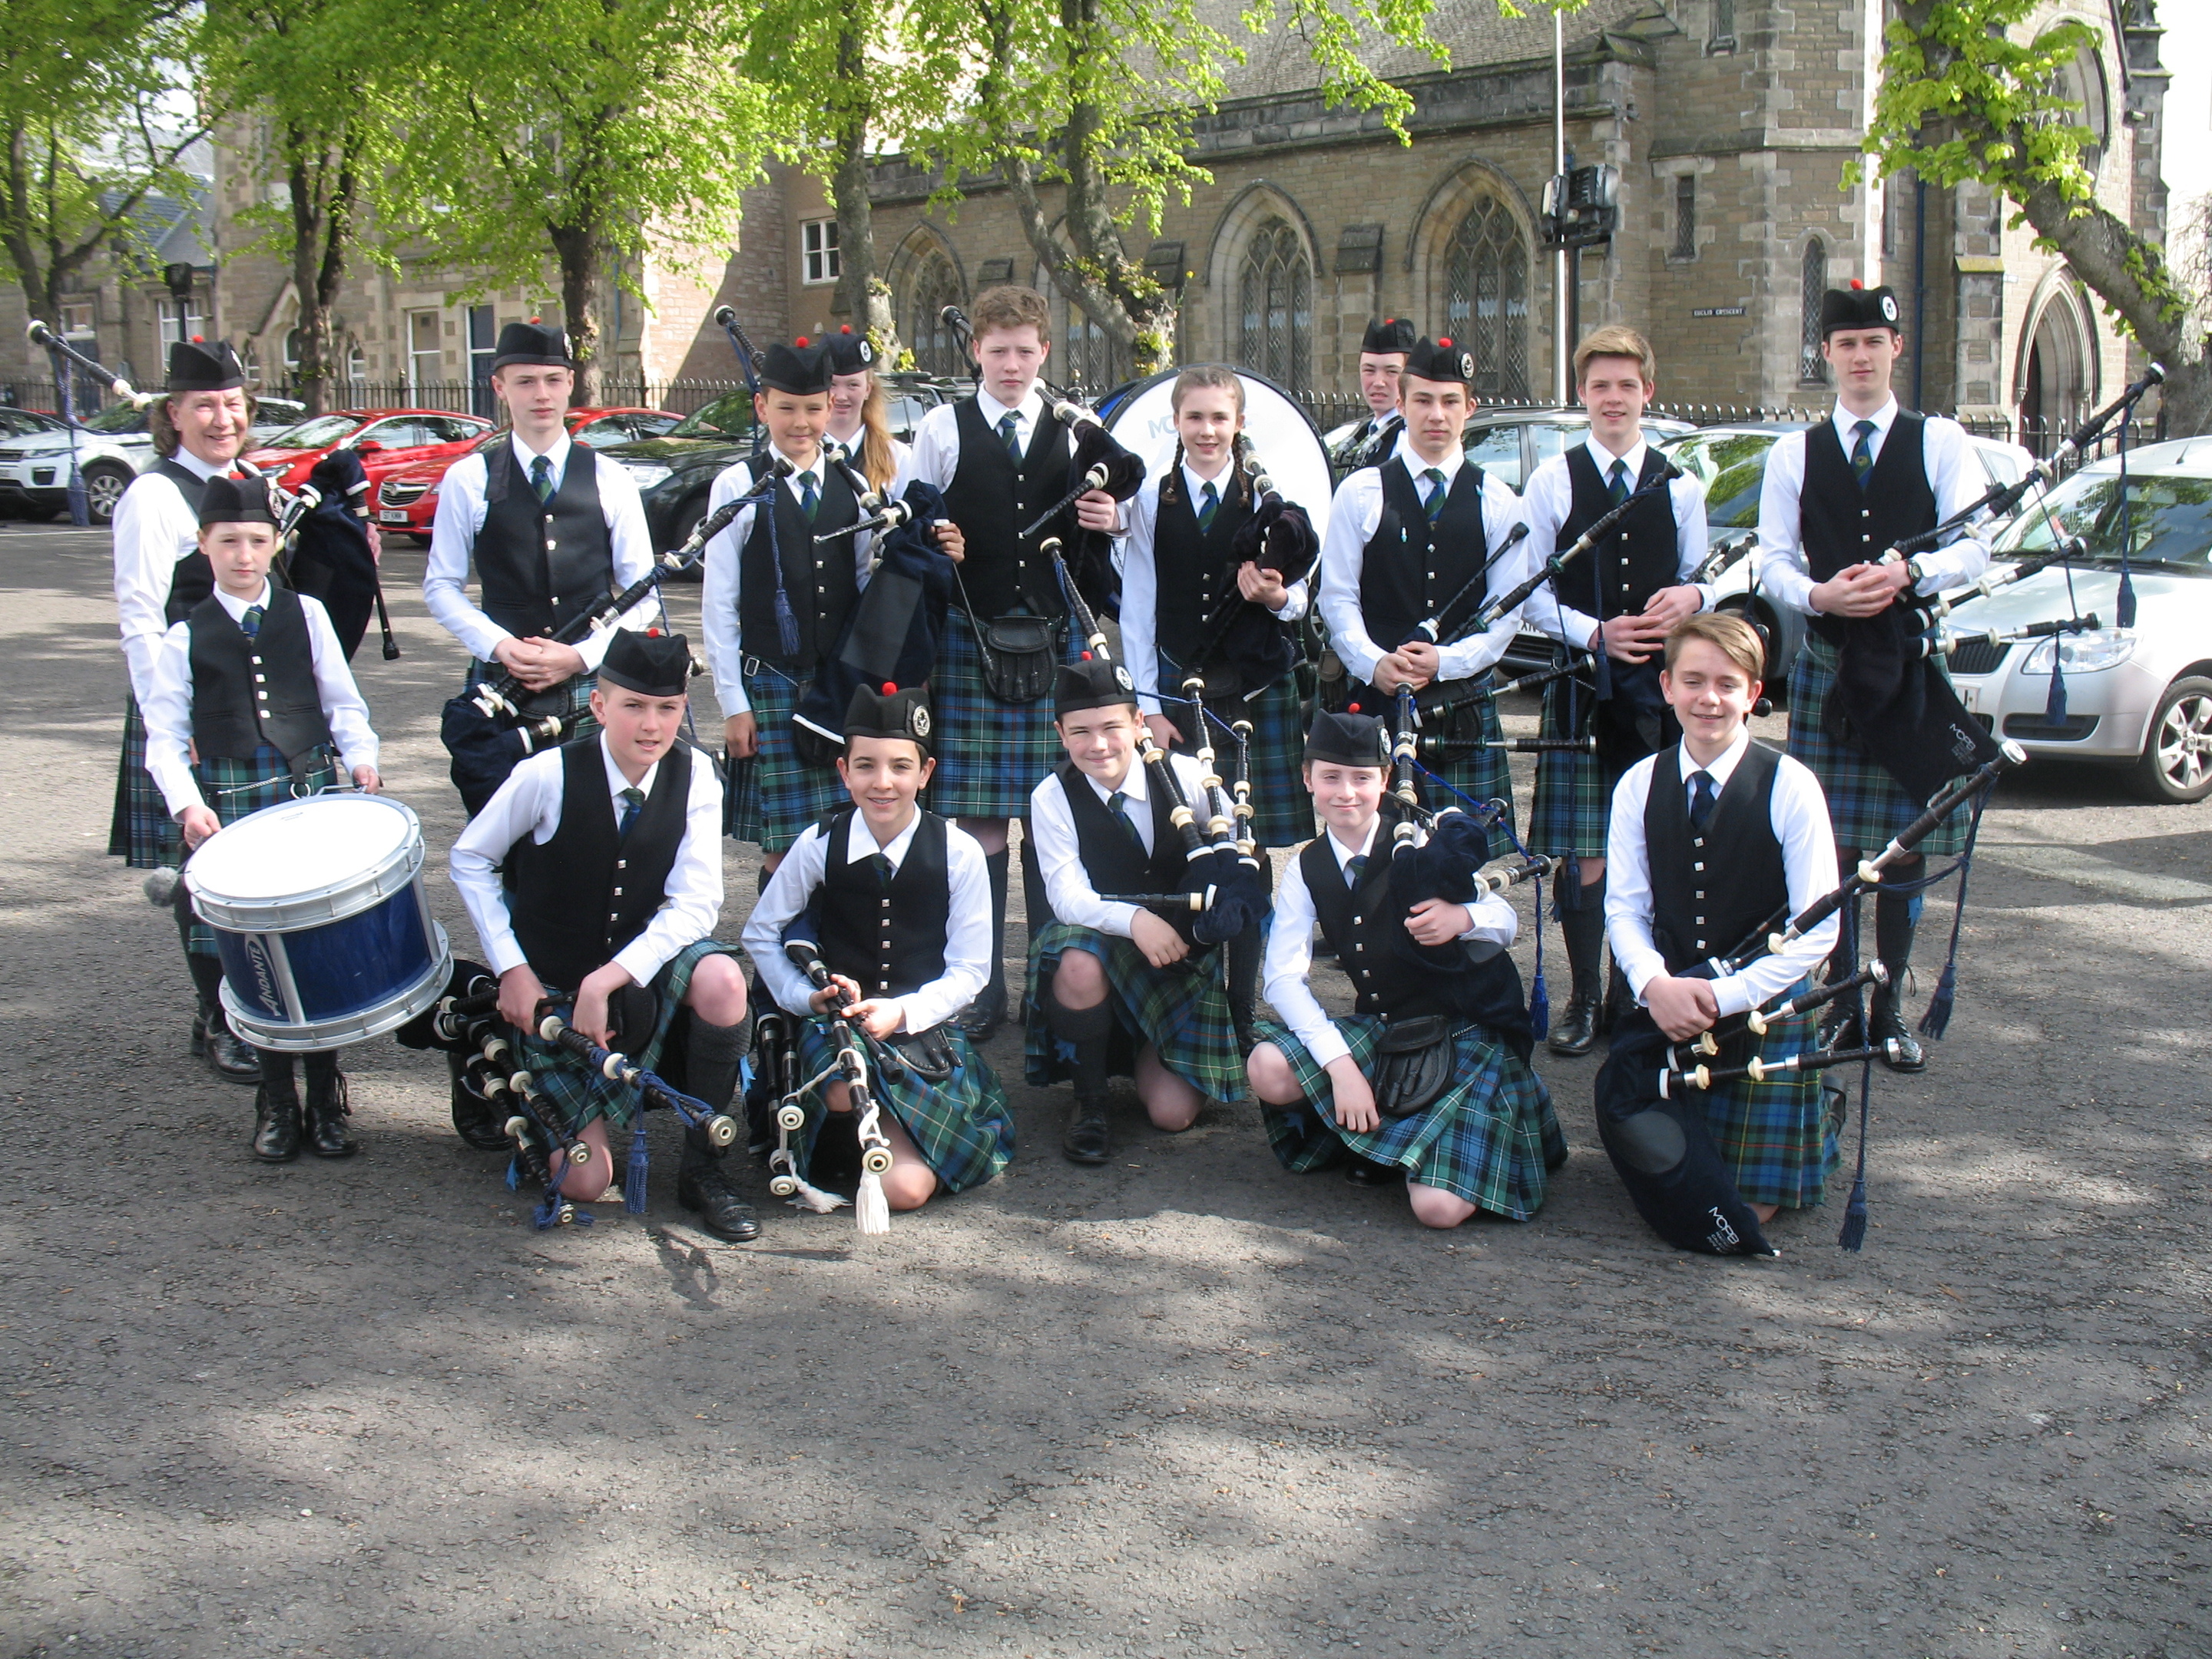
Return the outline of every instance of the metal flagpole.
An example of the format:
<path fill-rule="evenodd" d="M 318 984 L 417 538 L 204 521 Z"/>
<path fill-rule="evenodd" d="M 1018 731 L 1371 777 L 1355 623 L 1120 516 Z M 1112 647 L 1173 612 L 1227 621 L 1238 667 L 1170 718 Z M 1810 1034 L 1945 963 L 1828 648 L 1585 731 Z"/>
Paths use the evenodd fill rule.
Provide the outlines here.
<path fill-rule="evenodd" d="M 1554 252 L 1554 403 L 1564 407 L 1570 400 L 1571 320 L 1571 258 L 1564 244 Z M 1562 191 L 1566 170 L 1566 155 L 1565 140 L 1564 36 L 1563 10 L 1554 6 L 1554 66 L 1555 137 L 1554 179 L 1561 181 Z"/>

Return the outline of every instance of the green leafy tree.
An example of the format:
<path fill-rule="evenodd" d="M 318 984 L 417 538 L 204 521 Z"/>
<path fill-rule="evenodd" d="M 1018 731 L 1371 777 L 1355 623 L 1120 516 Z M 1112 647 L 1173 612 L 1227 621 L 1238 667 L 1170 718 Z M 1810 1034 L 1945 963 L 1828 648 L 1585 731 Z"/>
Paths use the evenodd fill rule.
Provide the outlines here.
<path fill-rule="evenodd" d="M 777 118 L 764 87 L 740 73 L 745 15 L 732 0 L 481 0 L 462 8 L 437 0 L 392 0 L 395 18 L 376 49 L 410 68 L 416 80 L 378 187 L 385 222 L 415 240 L 383 257 L 420 252 L 477 267 L 472 291 L 542 280 L 548 253 L 557 269 L 564 320 L 577 355 L 579 402 L 598 398 L 604 351 L 602 295 L 616 279 L 637 293 L 631 271 L 650 247 L 720 248 L 738 223 L 742 190 L 757 179 Z"/>
<path fill-rule="evenodd" d="M 2002 193 L 2037 234 L 2038 246 L 2060 255 L 2133 338 L 2169 372 L 2162 395 L 2171 429 L 2185 434 L 2212 429 L 2212 371 L 2194 315 L 2202 301 L 2170 267 L 2160 244 L 2098 201 L 2081 153 L 2094 136 L 2076 120 L 2082 106 L 2067 95 L 2067 73 L 2081 52 L 2100 51 L 2106 39 L 2100 28 L 2076 16 L 2059 16 L 2031 28 L 2041 0 L 1901 0 L 1887 32 L 1875 118 L 1863 145 L 1883 176 L 1907 168 L 1942 186 L 1978 182 Z"/>
<path fill-rule="evenodd" d="M 74 289 L 102 250 L 131 252 L 138 217 L 152 196 L 187 197 L 195 184 L 180 162 L 207 131 L 193 109 L 187 77 L 197 22 L 182 4 L 130 0 L 9 0 L 0 10 L 0 125 L 6 140 L 6 177 L 0 187 L 0 258 L 35 316 L 57 322 L 62 296 Z"/>

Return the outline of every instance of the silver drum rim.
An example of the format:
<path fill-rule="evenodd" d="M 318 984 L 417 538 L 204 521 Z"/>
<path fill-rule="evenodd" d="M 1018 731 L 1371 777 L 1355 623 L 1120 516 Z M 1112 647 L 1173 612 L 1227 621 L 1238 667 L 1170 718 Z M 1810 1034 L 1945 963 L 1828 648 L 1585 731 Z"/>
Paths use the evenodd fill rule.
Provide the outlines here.
<path fill-rule="evenodd" d="M 388 1033 L 428 1009 L 443 994 L 453 971 L 448 940 L 441 923 L 429 922 L 434 948 L 431 964 L 422 976 L 392 1000 L 349 1015 L 304 1024 L 272 1024 L 241 1006 L 227 979 L 221 986 L 220 998 L 234 1032 L 254 1047 L 284 1052 L 313 1052 L 344 1047 Z"/>
<path fill-rule="evenodd" d="M 393 853 L 368 872 L 278 899 L 232 899 L 205 890 L 187 865 L 184 876 L 199 919 L 212 927 L 239 933 L 289 933 L 342 921 L 371 909 L 414 883 L 425 861 L 426 851 L 417 816 L 404 803 L 380 795 L 357 797 L 403 814 L 407 833 Z M 300 802 L 283 802 L 238 820 L 241 825 L 264 813 L 292 810 Z"/>

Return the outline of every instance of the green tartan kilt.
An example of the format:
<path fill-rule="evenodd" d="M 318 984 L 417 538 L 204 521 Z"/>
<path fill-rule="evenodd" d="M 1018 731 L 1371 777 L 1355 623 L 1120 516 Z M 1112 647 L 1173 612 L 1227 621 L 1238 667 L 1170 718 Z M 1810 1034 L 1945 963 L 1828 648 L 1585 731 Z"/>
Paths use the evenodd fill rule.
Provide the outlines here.
<path fill-rule="evenodd" d="M 1528 845 L 1532 853 L 1565 858 L 1601 858 L 1607 854 L 1612 796 L 1622 774 L 1610 771 L 1597 756 L 1568 751 L 1545 751 L 1539 754 Z M 1595 693 L 1588 687 L 1559 679 L 1545 688 L 1540 734 L 1547 739 L 1586 736 Z M 1569 696 L 1577 699 L 1576 720 L 1569 721 Z"/>
<path fill-rule="evenodd" d="M 952 1076 L 941 1085 L 923 1082 L 908 1071 L 889 1081 L 871 1064 L 868 1084 L 885 1113 L 904 1129 L 945 1191 L 955 1194 L 991 1180 L 1012 1161 L 1016 1136 L 1010 1106 L 996 1074 L 955 1027 L 940 1027 L 957 1060 Z M 817 1017 L 802 1021 L 798 1030 L 801 1076 L 811 1079 L 831 1066 L 838 1048 L 828 1020 Z M 799 1175 L 807 1175 L 815 1143 L 828 1112 L 823 1096 L 835 1079 L 830 1078 L 804 1098 L 807 1121 L 800 1133 Z"/>
<path fill-rule="evenodd" d="M 1028 812 L 1030 791 L 1065 757 L 1054 720 L 1053 690 L 1030 703 L 1006 704 L 992 696 L 984 680 L 982 647 L 967 615 L 956 606 L 948 611 L 929 685 L 937 764 L 931 785 L 932 810 L 949 817 L 1021 817 Z M 1085 647 L 1064 619 L 1059 628 L 1061 662 L 1075 663 Z"/>
<path fill-rule="evenodd" d="M 1134 1076 L 1136 1056 L 1144 1044 L 1154 1046 L 1167 1068 L 1212 1100 L 1231 1103 L 1244 1094 L 1244 1067 L 1224 990 L 1221 951 L 1211 950 L 1165 969 L 1153 968 L 1131 941 L 1055 921 L 1042 927 L 1030 947 L 1025 1014 L 1025 1078 L 1032 1086 L 1047 1087 L 1074 1077 L 1073 1050 L 1052 1035 L 1041 999 L 1065 951 L 1083 950 L 1100 958 L 1106 970 L 1116 1030 L 1109 1051 L 1108 1075 Z"/>
<path fill-rule="evenodd" d="M 1294 847 L 1311 838 L 1316 832 L 1311 798 L 1301 775 L 1305 722 L 1294 674 L 1286 676 L 1255 696 L 1233 704 L 1208 702 L 1208 713 L 1224 723 L 1248 719 L 1254 727 L 1249 744 L 1254 836 L 1261 847 Z M 1162 701 L 1180 726 L 1188 706 L 1179 696 L 1183 670 L 1164 652 L 1159 652 L 1158 684 L 1164 694 Z M 1227 787 L 1235 779 L 1237 757 L 1233 738 L 1210 722 L 1219 774 Z M 1177 744 L 1181 752 L 1191 752 L 1189 745 Z"/>
<path fill-rule="evenodd" d="M 834 766 L 815 766 L 800 758 L 791 730 L 790 714 L 804 688 L 771 665 L 760 664 L 743 675 L 744 688 L 756 720 L 757 750 L 752 758 L 732 762 L 728 833 L 735 839 L 757 843 L 764 853 L 787 852 L 808 826 L 825 819 L 848 803 L 849 797 Z"/>
<path fill-rule="evenodd" d="M 108 854 L 125 858 L 128 868 L 176 867 L 181 860 L 181 834 L 146 765 L 147 728 L 135 694 L 127 696 L 123 735 L 112 814 Z"/>
<path fill-rule="evenodd" d="M 303 789 L 295 790 L 290 769 L 275 746 L 263 744 L 249 761 L 213 757 L 197 762 L 194 769 L 204 799 L 224 829 L 255 812 L 341 783 L 335 757 L 326 745 L 319 747 L 301 760 L 306 775 Z M 187 948 L 189 954 L 212 957 L 219 954 L 213 933 L 204 923 L 194 920 Z"/>
<path fill-rule="evenodd" d="M 1503 732 L 1493 696 L 1480 696 L 1449 717 L 1448 732 L 1435 732 L 1434 722 L 1424 728 L 1419 764 L 1449 787 L 1446 789 L 1425 777 L 1419 782 L 1422 804 L 1432 809 L 1468 805 L 1449 791 L 1455 790 L 1476 803 L 1502 801 L 1506 810 L 1499 823 L 1488 832 L 1488 857 L 1497 858 L 1511 851 L 1514 801 L 1508 757 L 1504 750 L 1482 745 L 1503 741 Z M 1385 698 L 1382 710 L 1387 724 L 1395 724 L 1395 705 Z M 1431 746 L 1432 741 L 1447 745 L 1455 738 L 1469 746 Z"/>
<path fill-rule="evenodd" d="M 1918 817 L 1925 804 L 1912 799 L 1858 744 L 1838 742 L 1822 729 L 1823 708 L 1835 684 L 1838 660 L 1837 647 L 1809 633 L 1790 674 L 1788 753 L 1813 771 L 1825 792 L 1838 849 L 1856 849 L 1869 857 Z M 1962 851 L 1972 811 L 1963 809 L 1951 816 L 1920 844 L 1919 853 L 1936 857 L 1953 856 Z"/>
<path fill-rule="evenodd" d="M 1790 1208 L 1812 1207 L 1822 1203 L 1826 1182 L 1839 1155 L 1835 1128 L 1825 1121 L 1820 1073 L 1759 1082 L 1742 1079 L 1705 1097 L 1705 1119 L 1719 1152 L 1745 1200 Z M 1819 1014 L 1809 1011 L 1773 1025 L 1756 1042 L 1759 1058 L 1778 1062 L 1816 1048 Z M 1793 996 L 1812 988 L 1808 979 L 1792 990 Z M 1721 1063 L 1736 1066 L 1743 1062 L 1729 1054 Z"/>
<path fill-rule="evenodd" d="M 520 1054 L 543 1100 L 573 1134 L 596 1120 L 605 1120 L 612 1129 L 627 1129 L 635 1120 L 639 1109 L 637 1091 L 612 1083 L 577 1057 L 527 1034 L 520 1038 Z M 657 1000 L 657 1018 L 647 1041 L 627 1055 L 640 1068 L 657 1071 L 679 1016 L 685 1014 L 683 1000 L 699 962 L 716 954 L 738 957 L 738 948 L 708 938 L 688 945 L 665 963 L 650 983 Z M 617 1147 L 614 1151 L 618 1167 L 624 1152 Z"/>
<path fill-rule="evenodd" d="M 1285 1168 L 1302 1172 L 1337 1164 L 1347 1150 L 1370 1161 L 1404 1169 L 1412 1182 L 1445 1191 L 1509 1220 L 1529 1220 L 1545 1201 L 1549 1172 L 1565 1163 L 1568 1149 L 1545 1084 L 1524 1062 L 1478 1025 L 1464 1024 L 1456 1032 L 1456 1081 L 1443 1097 L 1420 1113 L 1401 1119 L 1383 1118 L 1375 1131 L 1357 1134 L 1338 1127 L 1332 1110 L 1333 1088 L 1325 1069 L 1285 1026 L 1262 1021 L 1257 1030 L 1261 1041 L 1274 1044 L 1289 1061 L 1306 1097 L 1305 1104 L 1287 1108 L 1267 1105 L 1263 1113 L 1271 1145 Z M 1370 1075 L 1370 1060 L 1384 1024 L 1375 1017 L 1352 1015 L 1334 1021 L 1364 1075 Z"/>

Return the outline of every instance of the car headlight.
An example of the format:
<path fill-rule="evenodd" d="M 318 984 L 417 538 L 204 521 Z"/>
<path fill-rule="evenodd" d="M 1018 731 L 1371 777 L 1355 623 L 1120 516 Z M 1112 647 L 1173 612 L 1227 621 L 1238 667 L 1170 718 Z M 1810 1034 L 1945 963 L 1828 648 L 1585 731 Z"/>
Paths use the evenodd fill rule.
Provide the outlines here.
<path fill-rule="evenodd" d="M 2067 673 L 2094 672 L 2121 665 L 2133 655 L 2137 641 L 2134 629 L 2100 629 L 2040 641 L 2024 659 L 2020 672 L 2027 676 L 2049 676 L 2052 672 L 2054 653 Z"/>
<path fill-rule="evenodd" d="M 671 476 L 674 469 L 666 465 L 647 462 L 625 462 L 622 465 L 641 490 L 650 489 Z"/>

